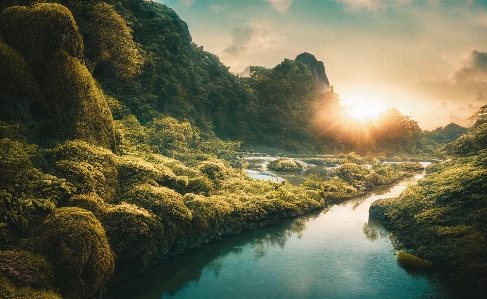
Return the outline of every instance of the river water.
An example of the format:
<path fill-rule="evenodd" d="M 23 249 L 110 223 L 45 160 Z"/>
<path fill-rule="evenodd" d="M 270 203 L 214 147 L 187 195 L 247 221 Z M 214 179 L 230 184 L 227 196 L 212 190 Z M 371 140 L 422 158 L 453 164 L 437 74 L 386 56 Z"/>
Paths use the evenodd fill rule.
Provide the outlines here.
<path fill-rule="evenodd" d="M 284 220 L 275 225 L 244 233 L 219 242 L 209 244 L 150 269 L 146 275 L 134 278 L 120 285 L 112 286 L 107 297 L 120 299 L 127 298 L 135 299 L 178 298 L 308 298 L 408 298 L 456 298 L 448 286 L 441 283 L 441 279 L 430 274 L 407 272 L 397 264 L 395 253 L 387 232 L 378 222 L 368 218 L 368 210 L 371 203 L 378 199 L 398 196 L 405 188 L 408 183 L 414 183 L 419 176 L 407 182 L 402 182 L 380 195 L 372 195 L 366 198 L 348 201 L 344 204 L 331 206 L 328 210 L 315 212 L 293 219 Z"/>

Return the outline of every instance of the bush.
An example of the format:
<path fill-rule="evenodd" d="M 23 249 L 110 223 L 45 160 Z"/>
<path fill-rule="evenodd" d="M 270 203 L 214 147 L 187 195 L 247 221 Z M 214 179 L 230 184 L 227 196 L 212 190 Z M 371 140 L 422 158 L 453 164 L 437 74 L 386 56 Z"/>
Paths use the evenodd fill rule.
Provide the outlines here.
<path fill-rule="evenodd" d="M 397 253 L 397 260 L 399 264 L 406 268 L 424 268 L 431 267 L 432 265 L 432 261 L 430 260 L 421 258 L 409 253 L 403 252 L 401 251 Z"/>
<path fill-rule="evenodd" d="M 36 160 L 38 155 L 36 146 L 18 142 L 6 138 L 0 140 L 0 182 L 0 240 L 4 242 L 13 241 L 17 235 L 26 237 L 30 232 L 59 202 L 63 202 L 66 198 L 70 196 L 72 189 L 65 181 L 51 175 L 47 175 L 35 167 L 32 162 Z"/>
<path fill-rule="evenodd" d="M 279 159 L 271 161 L 269 163 L 267 167 L 272 170 L 279 171 L 297 171 L 302 169 L 302 166 L 298 163 L 296 163 L 293 159 L 287 158 L 282 158 L 284 159 Z"/>
<path fill-rule="evenodd" d="M 99 218 L 105 230 L 110 246 L 114 252 L 116 259 L 116 279 L 126 277 L 130 274 L 138 273 L 148 267 L 157 256 L 168 252 L 168 244 L 164 236 L 165 230 L 160 218 L 142 208 L 127 203 L 123 203 L 108 208 L 104 214 Z"/>
<path fill-rule="evenodd" d="M 135 187 L 124 195 L 123 200 L 130 204 L 134 204 L 147 210 L 152 212 L 158 216 L 165 222 L 186 222 L 190 221 L 192 217 L 191 213 L 182 200 L 182 195 L 171 189 L 164 187 L 157 187 L 146 184 Z"/>
<path fill-rule="evenodd" d="M 132 189 L 134 186 L 142 184 L 148 184 L 156 186 L 165 186 L 181 192 L 185 191 L 187 184 L 187 177 L 182 176 L 180 177 L 176 176 L 170 168 L 160 163 L 153 163 L 139 157 L 133 156 L 123 156 L 119 159 L 118 166 L 119 177 L 122 194 Z"/>
<path fill-rule="evenodd" d="M 53 170 L 55 174 L 66 179 L 78 188 L 77 193 L 86 193 L 95 192 L 106 201 L 111 202 L 117 198 L 119 191 L 119 183 L 117 163 L 118 163 L 118 157 L 108 150 L 104 148 L 93 145 L 81 140 L 74 140 L 58 144 L 53 149 L 47 150 L 46 155 L 49 162 L 54 166 Z"/>
<path fill-rule="evenodd" d="M 28 248 L 46 257 L 49 262 L 54 266 L 55 284 L 64 296 L 72 298 L 85 298 L 93 295 L 103 285 L 107 282 L 114 272 L 114 257 L 109 245 L 104 229 L 92 213 L 79 208 L 70 207 L 55 209 L 38 228 L 38 234 L 28 241 Z"/>

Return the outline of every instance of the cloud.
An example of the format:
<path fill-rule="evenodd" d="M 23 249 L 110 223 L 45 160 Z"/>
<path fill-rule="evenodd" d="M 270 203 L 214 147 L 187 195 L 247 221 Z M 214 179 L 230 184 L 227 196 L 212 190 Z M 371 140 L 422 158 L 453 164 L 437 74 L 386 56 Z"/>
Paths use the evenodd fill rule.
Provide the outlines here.
<path fill-rule="evenodd" d="M 264 1 L 269 2 L 271 3 L 273 8 L 280 12 L 285 12 L 289 7 L 292 3 L 292 0 L 266 0 Z"/>
<path fill-rule="evenodd" d="M 232 31 L 232 41 L 231 45 L 224 50 L 224 52 L 233 56 L 238 56 L 242 54 L 246 53 L 252 39 L 256 33 L 256 28 L 248 25 L 249 26 L 241 26 L 235 27 Z"/>
<path fill-rule="evenodd" d="M 182 6 L 186 8 L 187 8 L 193 5 L 193 4 L 195 0 L 180 0 Z"/>
<path fill-rule="evenodd" d="M 479 82 L 487 84 L 487 52 L 481 52 L 474 50 L 465 62 L 463 66 L 453 72 L 451 76 L 454 82 L 469 82 L 467 81 Z"/>
<path fill-rule="evenodd" d="M 268 35 L 268 30 L 265 25 L 251 24 L 244 25 L 235 27 L 232 31 L 232 38 L 231 45 L 225 48 L 223 52 L 232 56 L 236 57 L 251 53 L 269 49 L 271 42 Z"/>

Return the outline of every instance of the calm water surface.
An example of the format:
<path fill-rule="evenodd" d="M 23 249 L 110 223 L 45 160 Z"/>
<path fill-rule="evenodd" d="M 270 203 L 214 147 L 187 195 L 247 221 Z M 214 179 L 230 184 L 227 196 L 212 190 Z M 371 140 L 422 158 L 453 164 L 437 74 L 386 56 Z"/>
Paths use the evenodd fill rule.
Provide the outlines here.
<path fill-rule="evenodd" d="M 161 298 L 345 298 L 455 298 L 451 291 L 441 284 L 439 279 L 419 273 L 408 273 L 397 264 L 395 254 L 387 233 L 383 227 L 373 219 L 368 219 L 368 210 L 371 203 L 380 198 L 387 198 L 399 195 L 408 183 L 403 182 L 382 195 L 375 195 L 362 199 L 350 201 L 345 204 L 332 206 L 329 210 L 312 213 L 295 219 L 283 221 L 276 225 L 245 233 L 208 245 L 179 257 L 174 258 L 162 265 L 151 268 L 148 274 L 131 280 L 121 285 L 112 286 L 108 294 L 110 298 L 152 299 Z"/>

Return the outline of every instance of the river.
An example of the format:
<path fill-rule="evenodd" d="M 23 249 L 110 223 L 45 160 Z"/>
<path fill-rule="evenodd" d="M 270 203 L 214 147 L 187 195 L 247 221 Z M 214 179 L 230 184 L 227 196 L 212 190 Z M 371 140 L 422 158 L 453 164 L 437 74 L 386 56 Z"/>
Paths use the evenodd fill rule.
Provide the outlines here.
<path fill-rule="evenodd" d="M 455 298 L 454 292 L 437 277 L 431 274 L 408 272 L 398 265 L 395 253 L 387 231 L 376 221 L 368 218 L 368 210 L 371 203 L 378 199 L 398 196 L 409 183 L 414 183 L 421 176 L 417 176 L 407 181 L 403 181 L 381 194 L 375 194 L 365 198 L 352 200 L 340 205 L 335 205 L 327 210 L 314 212 L 294 219 L 287 219 L 275 225 L 237 235 L 215 243 L 205 245 L 198 249 L 151 268 L 147 274 L 110 288 L 107 297 L 120 299 L 199 298 L 348 298 L 409 298 Z"/>

